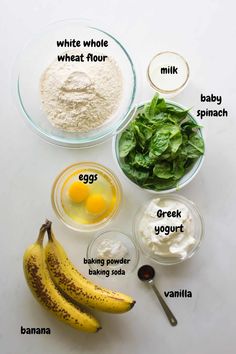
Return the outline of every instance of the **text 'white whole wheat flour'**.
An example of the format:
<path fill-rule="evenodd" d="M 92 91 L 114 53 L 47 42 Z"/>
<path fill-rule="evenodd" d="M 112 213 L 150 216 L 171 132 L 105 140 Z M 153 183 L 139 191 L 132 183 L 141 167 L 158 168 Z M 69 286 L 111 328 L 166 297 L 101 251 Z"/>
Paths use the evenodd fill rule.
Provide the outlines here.
<path fill-rule="evenodd" d="M 59 129 L 71 132 L 86 132 L 99 127 L 105 123 L 116 111 L 122 96 L 123 80 L 121 71 L 114 59 L 109 57 L 103 62 L 60 62 L 56 59 L 49 65 L 42 75 L 40 85 L 40 89 L 43 107 L 51 124 Z M 73 50 L 66 53 L 77 55 L 81 54 L 79 50 Z"/>

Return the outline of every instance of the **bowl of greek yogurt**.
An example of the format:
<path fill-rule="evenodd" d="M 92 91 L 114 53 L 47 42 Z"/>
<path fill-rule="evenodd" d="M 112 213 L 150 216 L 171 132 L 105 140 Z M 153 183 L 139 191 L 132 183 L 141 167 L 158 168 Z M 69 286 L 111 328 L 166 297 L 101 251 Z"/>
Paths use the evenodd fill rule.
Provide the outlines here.
<path fill-rule="evenodd" d="M 162 265 L 174 265 L 192 257 L 199 248 L 204 234 L 204 229 L 203 220 L 196 206 L 193 202 L 182 196 L 178 195 L 170 195 L 166 194 L 148 201 L 137 213 L 134 221 L 133 230 L 137 245 L 145 256 Z"/>

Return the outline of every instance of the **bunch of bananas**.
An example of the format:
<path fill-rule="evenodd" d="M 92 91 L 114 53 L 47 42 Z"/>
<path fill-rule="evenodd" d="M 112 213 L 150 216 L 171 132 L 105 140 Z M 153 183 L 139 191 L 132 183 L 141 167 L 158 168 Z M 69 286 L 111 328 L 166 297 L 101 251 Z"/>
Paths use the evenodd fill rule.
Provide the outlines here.
<path fill-rule="evenodd" d="M 92 283 L 77 271 L 68 258 L 63 248 L 53 234 L 50 221 L 46 221 L 40 229 L 37 241 L 25 251 L 23 263 L 25 276 L 29 287 L 35 298 L 48 310 L 60 320 L 77 329 L 87 332 L 97 332 L 101 327 L 95 317 L 80 309 L 79 304 L 85 305 L 92 308 L 103 311 L 113 313 L 122 313 L 128 311 L 134 306 L 135 302 L 131 297 L 124 294 L 106 289 Z M 48 235 L 48 242 L 45 248 L 43 246 L 43 241 L 46 231 Z"/>

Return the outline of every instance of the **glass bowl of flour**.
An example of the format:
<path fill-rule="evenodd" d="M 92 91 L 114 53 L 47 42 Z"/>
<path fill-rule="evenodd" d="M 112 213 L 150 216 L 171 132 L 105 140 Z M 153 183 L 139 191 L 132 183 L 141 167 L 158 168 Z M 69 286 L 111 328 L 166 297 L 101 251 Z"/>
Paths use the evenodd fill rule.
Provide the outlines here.
<path fill-rule="evenodd" d="M 24 49 L 17 68 L 17 98 L 21 111 L 27 120 L 40 136 L 50 142 L 58 145 L 72 148 L 89 147 L 103 142 L 116 133 L 128 122 L 132 115 L 132 107 L 136 90 L 136 76 L 132 60 L 126 50 L 117 39 L 108 33 L 86 22 L 78 20 L 66 20 L 51 25 L 27 45 Z"/>

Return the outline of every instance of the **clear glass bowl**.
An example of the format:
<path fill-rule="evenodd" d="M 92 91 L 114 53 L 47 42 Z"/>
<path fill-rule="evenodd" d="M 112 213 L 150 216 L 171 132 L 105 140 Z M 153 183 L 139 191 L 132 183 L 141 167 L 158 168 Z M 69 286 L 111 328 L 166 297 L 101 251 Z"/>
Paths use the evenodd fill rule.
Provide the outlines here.
<path fill-rule="evenodd" d="M 53 209 L 56 215 L 65 225 L 74 230 L 77 231 L 87 232 L 96 231 L 108 224 L 115 216 L 119 210 L 122 198 L 122 189 L 119 181 L 111 170 L 97 163 L 91 162 L 81 162 L 72 165 L 63 170 L 56 178 L 53 185 L 51 193 L 51 201 Z M 61 191 L 63 186 L 65 182 L 68 178 L 70 176 L 78 170 L 82 169 L 92 169 L 94 173 L 100 173 L 106 176 L 111 180 L 112 184 L 115 189 L 116 197 L 115 203 L 111 213 L 106 217 L 97 223 L 89 224 L 84 224 L 78 223 L 68 216 L 64 209 L 62 205 L 61 195 Z"/>
<path fill-rule="evenodd" d="M 119 41 L 110 34 L 94 26 L 88 22 L 80 20 L 69 20 L 56 23 L 50 26 L 43 32 L 32 40 L 23 50 L 16 69 L 16 96 L 21 111 L 27 120 L 40 136 L 50 142 L 58 145 L 72 148 L 89 147 L 101 143 L 110 137 L 129 119 L 129 112 L 132 106 L 134 100 L 136 89 L 136 76 L 133 63 L 129 55 L 126 50 Z M 69 50 L 74 48 L 58 48 L 56 44 L 56 40 L 63 40 L 66 39 L 76 39 L 89 40 L 92 38 L 95 40 L 107 39 L 109 43 L 108 47 L 95 49 L 113 57 L 118 64 L 122 73 L 124 82 L 123 89 L 123 94 L 119 106 L 111 118 L 100 127 L 85 133 L 77 133 L 64 131 L 52 126 L 42 108 L 39 85 L 41 76 L 44 71 L 47 67 L 57 56 L 67 49 Z"/>
<path fill-rule="evenodd" d="M 196 241 L 194 245 L 188 249 L 185 257 L 181 257 L 173 254 L 170 256 L 161 256 L 154 253 L 143 241 L 139 231 L 139 225 L 147 207 L 152 199 L 147 202 L 140 208 L 135 217 L 133 225 L 133 233 L 135 237 L 135 241 L 142 252 L 146 257 L 160 264 L 165 265 L 172 265 L 180 263 L 187 259 L 191 258 L 199 248 L 204 234 L 204 227 L 203 220 L 196 205 L 193 202 L 182 196 L 174 194 L 169 194 L 171 195 L 165 194 L 167 195 L 160 196 L 160 199 L 166 199 L 176 201 L 181 203 L 185 205 L 189 209 L 192 216 L 193 224 L 193 236 Z"/>
<path fill-rule="evenodd" d="M 127 251 L 127 255 L 124 256 L 125 259 L 130 260 L 127 264 L 114 264 L 114 260 L 112 264 L 110 263 L 112 259 L 117 259 L 115 257 L 111 258 L 99 258 L 104 260 L 104 265 L 100 264 L 89 264 L 90 270 L 100 270 L 102 274 L 98 274 L 99 276 L 104 277 L 108 277 L 114 279 L 122 279 L 124 275 L 120 275 L 112 274 L 112 271 L 117 272 L 120 270 L 124 271 L 126 276 L 133 272 L 136 268 L 138 264 L 139 259 L 139 255 L 138 250 L 135 245 L 131 238 L 127 235 L 119 231 L 115 230 L 110 230 L 100 234 L 92 240 L 92 242 L 88 245 L 87 252 L 87 259 L 96 258 L 94 259 L 99 259 L 98 249 L 101 244 L 104 240 L 108 240 L 114 242 L 119 242 L 125 247 Z M 107 259 L 109 262 L 109 264 L 106 263 Z M 118 259 L 122 258 L 117 258 Z"/>
<path fill-rule="evenodd" d="M 123 131 L 122 131 L 113 138 L 113 154 L 114 158 L 117 163 L 118 167 L 121 171 L 127 180 L 135 185 L 139 188 L 154 194 L 159 194 L 159 195 L 173 192 L 178 191 L 191 182 L 200 170 L 202 166 L 204 159 L 204 155 L 200 156 L 191 167 L 187 170 L 185 174 L 178 182 L 177 186 L 173 188 L 159 191 L 143 188 L 129 178 L 122 169 L 122 163 L 121 165 L 122 160 L 119 155 L 119 140 L 121 136 Z M 185 110 L 186 110 L 186 108 L 179 104 L 172 101 L 166 100 L 166 103 L 171 106 Z M 194 122 L 198 123 L 195 117 L 190 113 L 188 113 L 188 115 Z M 140 108 L 141 110 L 145 104 L 150 102 L 147 102 L 140 104 L 137 109 L 137 113 L 138 112 Z M 204 137 L 201 129 L 199 129 L 199 134 L 204 140 Z M 129 125 L 127 123 L 127 125 L 125 127 Z M 135 115 L 134 118 L 135 120 Z"/>
<path fill-rule="evenodd" d="M 189 80 L 190 72 L 189 66 L 187 62 L 180 54 L 170 51 L 165 51 L 157 54 L 153 57 L 148 66 L 147 72 L 147 76 L 150 84 L 155 90 L 161 94 L 166 97 L 171 97 L 175 96 L 181 92 L 186 86 Z M 178 70 L 178 74 L 161 74 L 161 67 L 167 68 L 172 66 L 176 66 Z"/>

